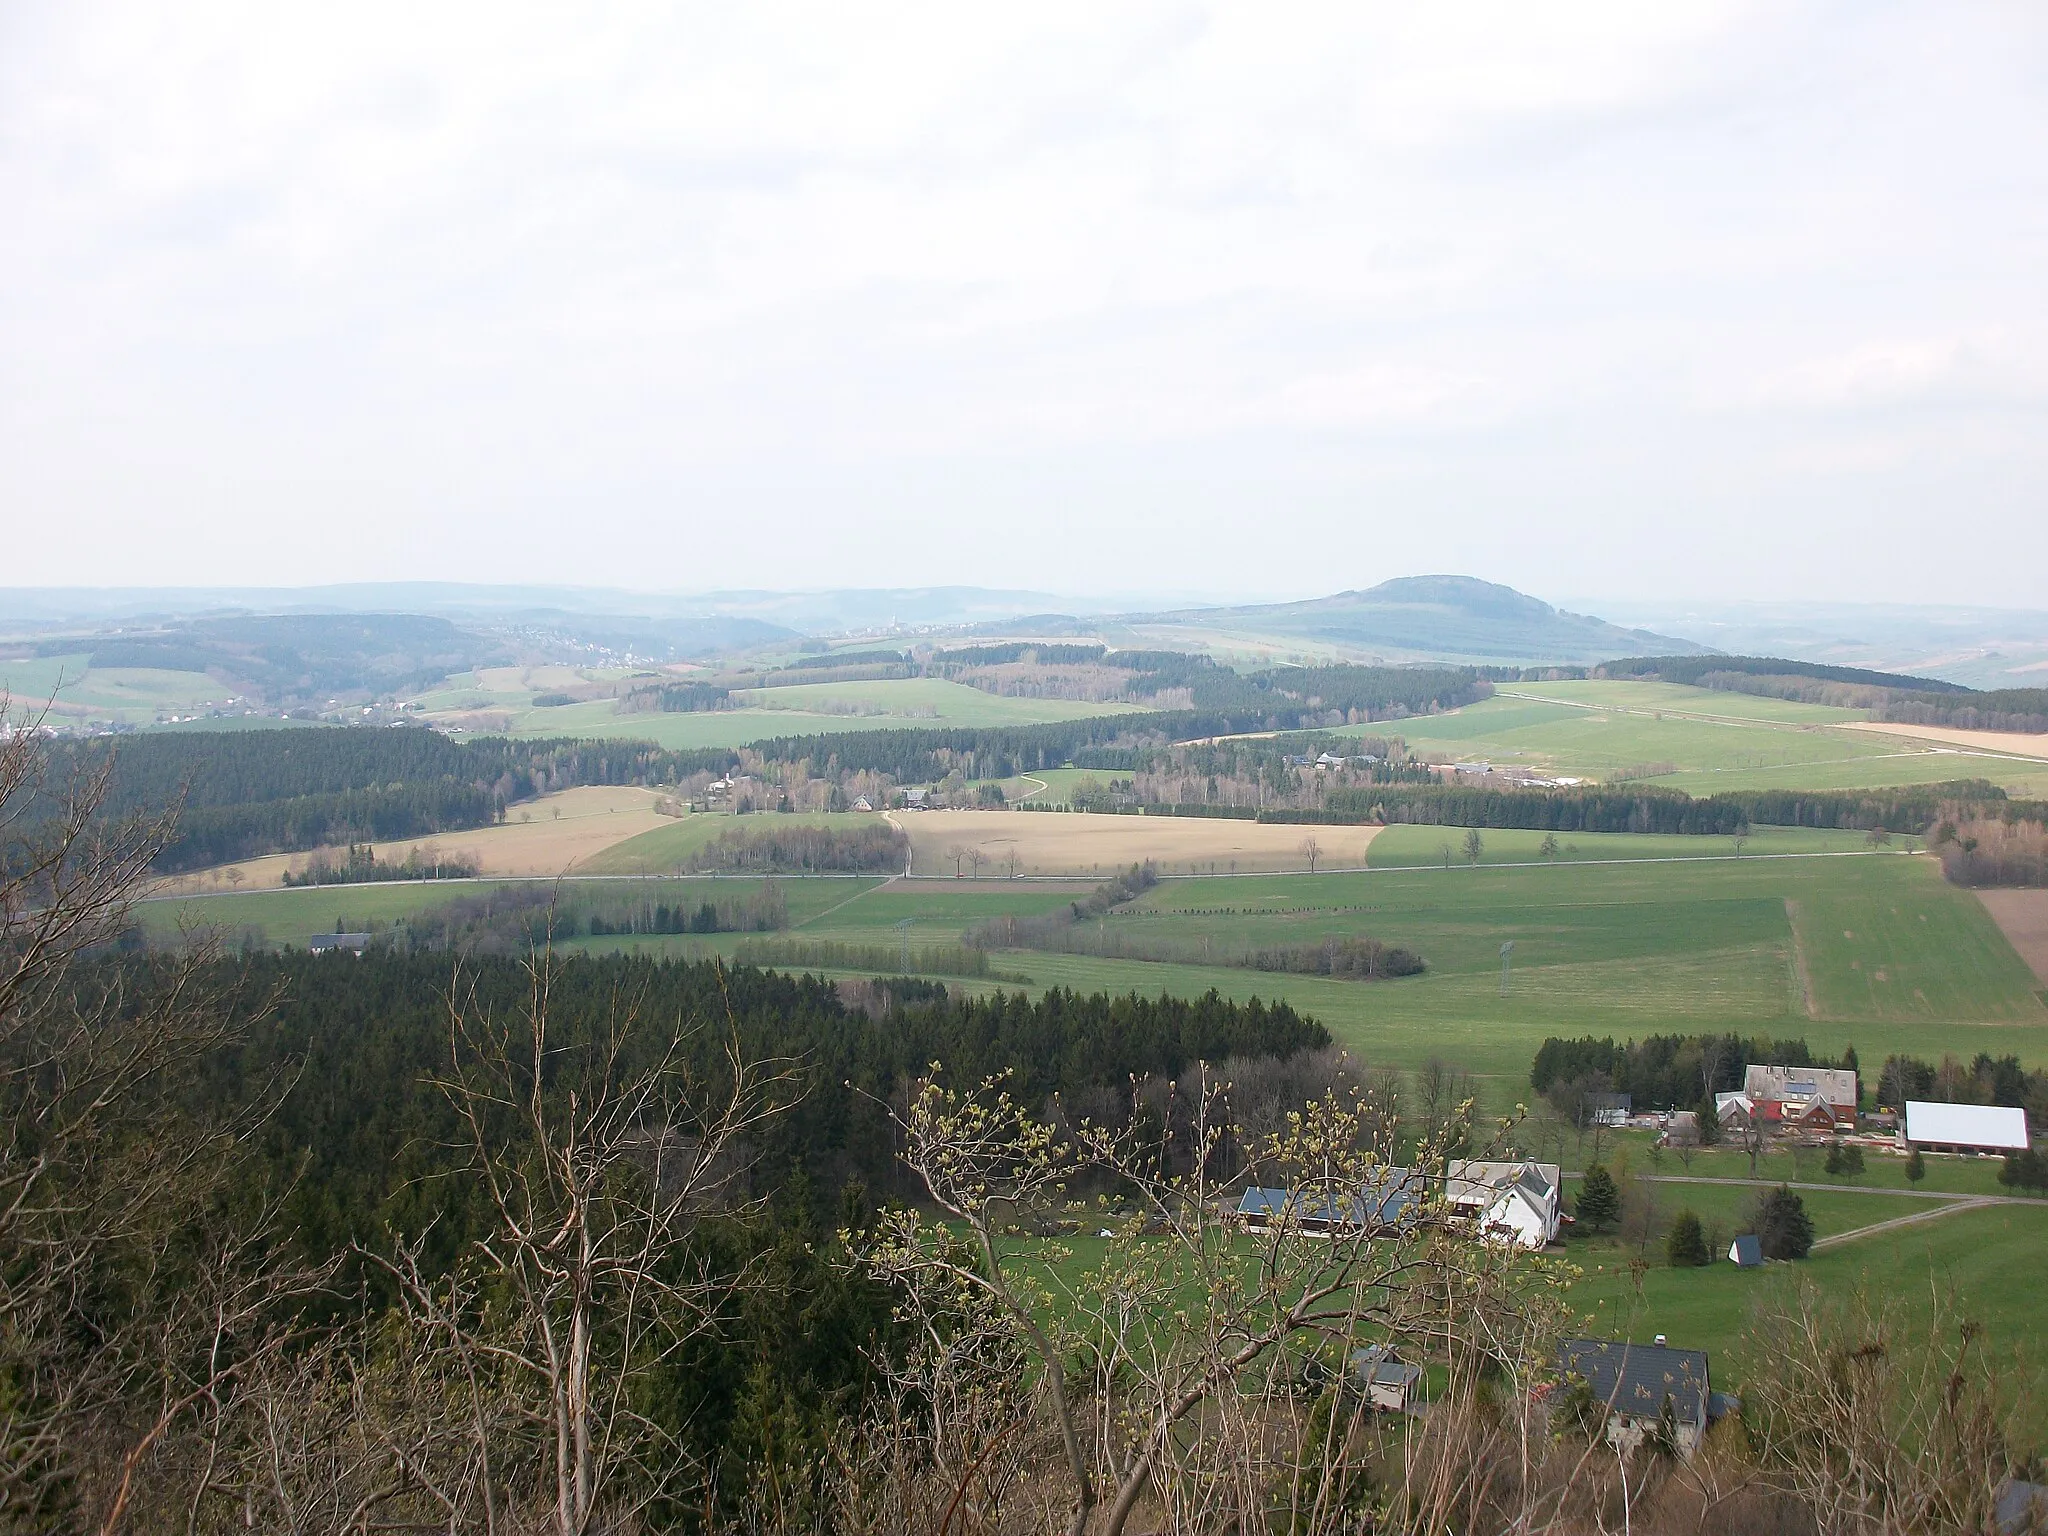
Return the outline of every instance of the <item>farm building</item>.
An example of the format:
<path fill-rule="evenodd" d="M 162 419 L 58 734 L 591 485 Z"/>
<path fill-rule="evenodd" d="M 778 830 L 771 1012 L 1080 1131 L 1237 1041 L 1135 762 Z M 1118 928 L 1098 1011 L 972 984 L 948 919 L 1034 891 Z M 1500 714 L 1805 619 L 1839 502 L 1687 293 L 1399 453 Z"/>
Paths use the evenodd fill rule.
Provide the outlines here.
<path fill-rule="evenodd" d="M 1715 1095 L 1716 1121 L 1722 1129 L 1732 1131 L 1747 1129 L 1753 1121 L 1755 1113 L 1755 1104 L 1746 1094 L 1739 1092 L 1720 1092 Z"/>
<path fill-rule="evenodd" d="M 1708 1357 L 1705 1352 L 1618 1341 L 1575 1339 L 1560 1343 L 1560 1369 L 1565 1376 L 1584 1382 L 1595 1404 L 1606 1411 L 1606 1439 L 1620 1450 L 1633 1451 L 1658 1429 L 1668 1411 L 1677 1451 L 1688 1455 L 1698 1447 L 1715 1405 L 1710 1388 Z"/>
<path fill-rule="evenodd" d="M 1586 1095 L 1585 1106 L 1588 1123 L 1608 1127 L 1624 1127 L 1632 1115 L 1633 1100 L 1631 1094 L 1623 1093 L 1600 1092 Z"/>
<path fill-rule="evenodd" d="M 1755 1234 L 1743 1234 L 1735 1237 L 1729 1250 L 1728 1259 L 1739 1267 L 1761 1267 L 1763 1260 L 1760 1238 Z"/>
<path fill-rule="evenodd" d="M 1556 1239 L 1560 1223 L 1560 1171 L 1558 1165 L 1531 1161 L 1507 1162 L 1452 1160 L 1447 1164 L 1446 1199 L 1453 1212 L 1475 1222 L 1481 1235 L 1536 1250 Z"/>
<path fill-rule="evenodd" d="M 1849 1069 L 1749 1064 L 1746 1069 L 1743 1092 L 1764 1120 L 1774 1124 L 1811 1129 L 1829 1129 L 1854 1125 L 1859 1101 L 1858 1073 Z"/>
<path fill-rule="evenodd" d="M 1939 1151 L 2005 1153 L 2026 1151 L 2031 1145 L 2025 1110 L 2013 1107 L 1910 1101 L 1906 1105 L 1903 1129 L 1897 1134 L 1900 1148 Z"/>
<path fill-rule="evenodd" d="M 1349 1363 L 1351 1384 L 1370 1407 L 1386 1412 L 1405 1412 L 1410 1409 L 1423 1376 L 1420 1366 L 1401 1361 L 1391 1346 L 1374 1345 L 1354 1350 Z"/>
<path fill-rule="evenodd" d="M 335 932 L 326 934 L 315 934 L 308 937 L 308 950 L 313 953 L 349 953 L 359 957 L 370 943 L 372 935 L 366 932 L 358 933 Z"/>
<path fill-rule="evenodd" d="M 1422 1199 L 1421 1178 L 1410 1168 L 1388 1167 L 1368 1187 L 1349 1194 L 1317 1189 L 1300 1190 L 1255 1186 L 1244 1190 L 1237 1209 L 1238 1220 L 1249 1230 L 1264 1231 L 1290 1226 L 1303 1234 L 1334 1237 L 1359 1232 L 1393 1231 L 1407 1227 Z"/>

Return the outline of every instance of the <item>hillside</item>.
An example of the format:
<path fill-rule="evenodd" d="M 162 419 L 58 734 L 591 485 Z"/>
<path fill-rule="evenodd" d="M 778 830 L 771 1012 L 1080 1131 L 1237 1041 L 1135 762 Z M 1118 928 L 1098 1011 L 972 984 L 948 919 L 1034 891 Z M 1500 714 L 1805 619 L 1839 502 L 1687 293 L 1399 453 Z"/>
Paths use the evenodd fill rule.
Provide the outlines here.
<path fill-rule="evenodd" d="M 1461 576 L 1439 575 L 1393 579 L 1368 589 L 1293 603 L 1185 610 L 1129 618 L 1151 634 L 1164 630 L 1193 630 L 1319 642 L 1401 659 L 1421 658 L 1500 663 L 1591 663 L 1638 652 L 1649 646 L 1674 654 L 1705 654 L 1710 648 L 1562 610 L 1506 586 Z"/>

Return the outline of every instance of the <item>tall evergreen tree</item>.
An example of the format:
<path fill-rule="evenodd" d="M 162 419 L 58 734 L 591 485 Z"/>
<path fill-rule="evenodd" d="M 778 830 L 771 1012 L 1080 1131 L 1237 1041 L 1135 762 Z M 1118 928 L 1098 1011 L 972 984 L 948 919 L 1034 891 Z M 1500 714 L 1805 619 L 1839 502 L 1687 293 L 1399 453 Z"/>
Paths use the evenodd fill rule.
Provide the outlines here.
<path fill-rule="evenodd" d="M 1619 1189 L 1611 1174 L 1603 1164 L 1595 1163 L 1586 1168 L 1576 1204 L 1576 1220 L 1596 1234 L 1616 1225 L 1621 1213 L 1621 1198 Z"/>

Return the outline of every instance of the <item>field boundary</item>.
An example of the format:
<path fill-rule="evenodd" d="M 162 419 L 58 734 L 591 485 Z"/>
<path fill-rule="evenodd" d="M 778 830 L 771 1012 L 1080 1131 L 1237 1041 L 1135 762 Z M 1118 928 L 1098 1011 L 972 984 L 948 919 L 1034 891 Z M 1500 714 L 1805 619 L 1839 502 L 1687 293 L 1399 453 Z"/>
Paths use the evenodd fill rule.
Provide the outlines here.
<path fill-rule="evenodd" d="M 1805 1013 L 1809 1019 L 1818 1020 L 1820 1016 L 1812 985 L 1811 976 L 1806 962 L 1804 945 L 1800 933 L 1800 908 L 1798 902 L 1788 896 L 1783 902 L 1791 940 L 1791 955 L 1795 982 L 1798 988 Z"/>
<path fill-rule="evenodd" d="M 1964 1196 L 1937 1207 L 1823 1237 L 1814 1242 L 1811 1252 L 1820 1252 L 1867 1237 L 1935 1220 L 1963 1209 L 1987 1208 L 1995 1202 L 1989 1197 Z"/>

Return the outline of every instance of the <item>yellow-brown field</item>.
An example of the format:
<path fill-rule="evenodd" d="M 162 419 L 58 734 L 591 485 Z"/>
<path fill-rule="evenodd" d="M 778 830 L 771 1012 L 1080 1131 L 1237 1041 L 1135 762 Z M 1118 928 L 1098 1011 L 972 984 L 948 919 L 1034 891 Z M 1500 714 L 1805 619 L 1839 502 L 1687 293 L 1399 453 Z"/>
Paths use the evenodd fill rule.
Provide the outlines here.
<path fill-rule="evenodd" d="M 1981 750 L 2048 760 L 2048 734 L 1975 730 L 1941 726 L 1869 722 L 1850 722 L 1840 728 L 1920 739 Z"/>
<path fill-rule="evenodd" d="M 1363 826 L 1289 826 L 1220 819 L 1003 811 L 893 812 L 890 819 L 911 837 L 914 873 L 928 876 L 975 872 L 968 850 L 982 854 L 981 875 L 1009 873 L 1013 853 L 1021 874 L 1094 876 L 1150 859 L 1165 873 L 1307 871 L 1310 861 L 1302 846 L 1311 837 L 1318 846 L 1316 865 L 1321 869 L 1363 867 L 1368 846 L 1380 828 Z"/>
<path fill-rule="evenodd" d="M 414 848 L 475 857 L 484 876 L 549 878 L 560 875 L 618 843 L 672 822 L 655 810 L 656 792 L 636 787 L 589 786 L 574 788 L 513 807 L 503 825 L 373 845 L 379 863 L 401 863 Z M 166 880 L 157 893 L 169 895 L 234 888 L 253 889 L 281 886 L 286 871 L 303 871 L 310 855 L 302 853 L 264 857 Z"/>

